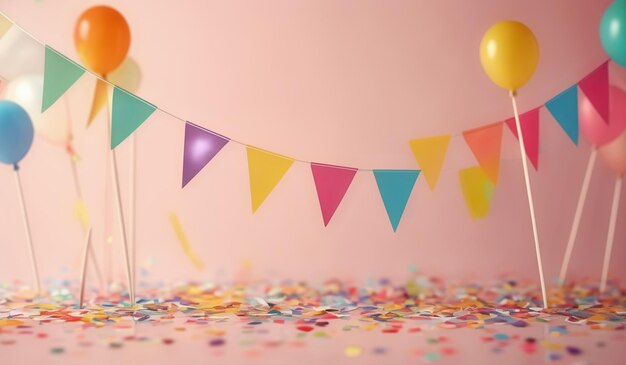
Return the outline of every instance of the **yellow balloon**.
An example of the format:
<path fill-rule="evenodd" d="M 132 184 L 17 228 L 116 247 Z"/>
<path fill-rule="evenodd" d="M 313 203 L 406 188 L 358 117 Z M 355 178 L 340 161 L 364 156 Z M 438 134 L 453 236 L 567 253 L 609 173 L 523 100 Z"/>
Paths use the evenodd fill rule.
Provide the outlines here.
<path fill-rule="evenodd" d="M 507 90 L 515 91 L 527 83 L 532 76 L 537 66 L 539 59 L 539 48 L 537 40 L 531 30 L 521 22 L 515 21 L 502 21 L 493 25 L 483 36 L 480 46 L 480 57 L 482 66 L 489 78 L 497 85 Z"/>

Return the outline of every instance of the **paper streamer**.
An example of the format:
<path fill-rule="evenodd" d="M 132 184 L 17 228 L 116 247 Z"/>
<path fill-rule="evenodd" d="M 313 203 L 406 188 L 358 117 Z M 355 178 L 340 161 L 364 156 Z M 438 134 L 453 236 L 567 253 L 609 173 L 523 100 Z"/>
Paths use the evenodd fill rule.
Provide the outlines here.
<path fill-rule="evenodd" d="M 87 230 L 89 227 L 89 220 L 86 207 L 84 201 L 81 199 L 77 199 L 74 204 L 74 213 L 76 217 L 80 222 L 84 229 Z"/>
<path fill-rule="evenodd" d="M 170 222 L 180 244 L 182 248 L 185 253 L 189 258 L 194 266 L 199 270 L 203 269 L 204 265 L 201 259 L 196 255 L 191 246 L 177 216 L 174 212 L 170 212 L 169 216 Z"/>

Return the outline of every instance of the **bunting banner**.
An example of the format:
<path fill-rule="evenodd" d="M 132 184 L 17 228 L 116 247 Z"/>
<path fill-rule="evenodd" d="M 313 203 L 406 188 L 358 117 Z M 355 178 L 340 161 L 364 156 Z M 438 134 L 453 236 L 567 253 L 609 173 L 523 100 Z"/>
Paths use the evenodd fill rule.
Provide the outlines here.
<path fill-rule="evenodd" d="M 45 46 L 44 80 L 41 112 L 43 113 L 59 99 L 83 74 L 86 70 L 82 67 L 48 46 Z"/>
<path fill-rule="evenodd" d="M 87 123 L 89 127 L 97 115 L 109 102 L 109 88 L 108 84 L 101 80 L 97 78 L 95 89 L 93 101 Z"/>
<path fill-rule="evenodd" d="M 494 187 L 483 168 L 478 166 L 459 170 L 459 177 L 461 188 L 469 213 L 472 218 L 483 218 L 488 214 Z"/>
<path fill-rule="evenodd" d="M 291 166 L 295 160 L 294 159 L 250 146 L 247 146 L 247 152 L 251 195 L 252 211 L 254 214 L 260 206 L 273 190 Z"/>
<path fill-rule="evenodd" d="M 108 102 L 108 89 L 113 86 L 111 126 L 111 148 L 115 148 L 148 119 L 158 108 L 130 92 L 116 87 L 112 83 L 77 64 L 48 46 L 45 46 L 45 70 L 42 103 L 42 113 L 52 105 L 86 72 L 97 79 L 93 103 L 89 116 L 89 124 Z M 182 175 L 182 187 L 186 186 L 219 152 L 227 143 L 232 142 L 246 147 L 247 151 L 252 211 L 256 211 L 273 190 L 296 160 L 276 153 L 256 148 L 210 131 L 192 123 L 186 121 Z M 435 189 L 445 160 L 451 138 L 450 134 L 409 140 L 409 144 L 420 170 L 374 170 L 373 173 L 393 230 L 396 231 L 415 183 L 422 171 L 430 190 Z M 498 182 L 499 173 L 503 122 L 499 122 L 468 130 L 462 133 L 464 139 L 479 165 L 458 171 L 462 191 L 472 217 L 479 218 L 487 214 L 494 187 Z M 581 80 L 543 104 L 573 143 L 578 144 L 579 134 L 578 97 L 585 96 L 605 121 L 609 124 L 609 77 L 607 60 Z M 324 223 L 328 225 L 351 184 L 358 169 L 297 160 L 310 164 Z M 520 124 L 524 137 L 526 154 L 534 168 L 538 170 L 539 148 L 539 107 L 521 114 Z M 14 24 L 0 16 L 0 36 Z M 514 118 L 503 121 L 517 138 L 517 131 Z M 43 43 L 25 34 L 35 42 Z M 173 116 L 182 121 L 186 119 Z"/>
<path fill-rule="evenodd" d="M 607 61 L 597 68 L 580 81 L 579 81 L 578 85 L 582 91 L 606 123 L 609 124 L 609 86 L 608 61 Z"/>
<path fill-rule="evenodd" d="M 524 141 L 524 148 L 527 156 L 536 171 L 538 168 L 539 138 L 539 108 L 535 108 L 519 116 L 521 129 Z M 515 137 L 519 140 L 517 132 L 516 123 L 514 117 L 506 120 L 507 125 Z"/>
<path fill-rule="evenodd" d="M 463 136 L 468 146 L 474 155 L 477 161 L 493 185 L 497 185 L 499 173 L 503 124 L 501 121 L 493 124 L 463 132 Z"/>
<path fill-rule="evenodd" d="M 450 135 L 443 135 L 432 137 L 409 140 L 409 143 L 415 158 L 428 184 L 431 191 L 433 191 L 437 183 L 451 137 Z"/>
<path fill-rule="evenodd" d="M 578 145 L 579 128 L 578 107 L 578 90 L 576 85 L 573 85 L 547 102 L 545 105 L 552 115 L 575 145 Z"/>
<path fill-rule="evenodd" d="M 327 226 L 346 193 L 358 169 L 353 168 L 314 163 L 311 163 L 311 169 L 323 218 L 324 225 Z"/>
<path fill-rule="evenodd" d="M 229 141 L 229 139 L 218 134 L 211 132 L 192 123 L 186 121 L 185 128 L 183 162 L 182 185 L 183 188 L 201 171 Z"/>
<path fill-rule="evenodd" d="M 0 38 L 2 38 L 7 31 L 11 28 L 12 24 L 8 19 L 1 14 L 0 15 Z"/>
<path fill-rule="evenodd" d="M 114 86 L 111 128 L 111 149 L 114 149 L 139 127 L 156 110 L 155 106 L 124 90 Z"/>
<path fill-rule="evenodd" d="M 373 170 L 379 191 L 381 197 L 394 232 L 396 232 L 399 224 L 416 181 L 420 173 L 420 170 Z"/>

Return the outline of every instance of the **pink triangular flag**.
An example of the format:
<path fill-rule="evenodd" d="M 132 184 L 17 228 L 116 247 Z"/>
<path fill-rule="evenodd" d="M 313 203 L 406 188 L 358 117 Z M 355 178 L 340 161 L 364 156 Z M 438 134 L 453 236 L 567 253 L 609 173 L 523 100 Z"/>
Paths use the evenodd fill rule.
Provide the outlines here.
<path fill-rule="evenodd" d="M 523 135 L 525 152 L 536 171 L 538 168 L 539 140 L 539 108 L 536 108 L 520 115 L 520 124 Z M 516 125 L 514 117 L 505 121 L 507 125 L 516 138 L 518 138 Z"/>
<path fill-rule="evenodd" d="M 594 107 L 598 113 L 607 124 L 609 123 L 609 88 L 608 65 L 608 60 L 585 77 L 577 84 Z"/>
<path fill-rule="evenodd" d="M 311 163 L 311 168 L 323 217 L 324 225 L 327 226 L 333 215 L 348 189 L 358 169 L 353 168 L 336 166 L 315 163 Z"/>

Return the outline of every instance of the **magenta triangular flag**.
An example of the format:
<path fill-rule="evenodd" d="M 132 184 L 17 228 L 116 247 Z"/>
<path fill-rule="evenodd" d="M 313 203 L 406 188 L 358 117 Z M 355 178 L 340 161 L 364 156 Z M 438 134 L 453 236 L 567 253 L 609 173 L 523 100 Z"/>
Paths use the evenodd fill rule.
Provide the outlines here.
<path fill-rule="evenodd" d="M 598 113 L 607 124 L 609 123 L 609 87 L 608 64 L 608 60 L 585 77 L 577 84 L 594 107 Z"/>
<path fill-rule="evenodd" d="M 311 168 L 323 217 L 324 225 L 327 226 L 333 215 L 348 189 L 357 171 L 355 168 L 342 167 L 315 163 L 311 163 Z"/>
<path fill-rule="evenodd" d="M 220 135 L 202 128 L 189 122 L 186 122 L 185 130 L 184 145 L 183 167 L 182 188 L 197 175 L 196 174 L 229 142 L 229 139 Z"/>
<path fill-rule="evenodd" d="M 536 108 L 520 115 L 520 123 L 525 146 L 525 152 L 536 171 L 538 168 L 539 140 L 539 108 Z M 513 117 L 505 121 L 507 125 L 516 138 L 518 138 L 515 120 Z"/>

